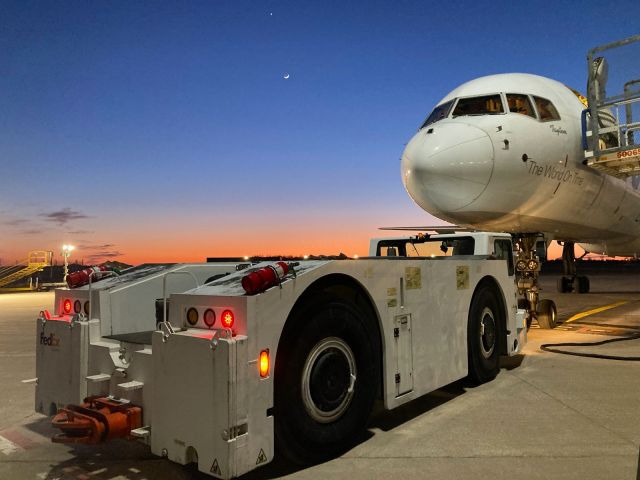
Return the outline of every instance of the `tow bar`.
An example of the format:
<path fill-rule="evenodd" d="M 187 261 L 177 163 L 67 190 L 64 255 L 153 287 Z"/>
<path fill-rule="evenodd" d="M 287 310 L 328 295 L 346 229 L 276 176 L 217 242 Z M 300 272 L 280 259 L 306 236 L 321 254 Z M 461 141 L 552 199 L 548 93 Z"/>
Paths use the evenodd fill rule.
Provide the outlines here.
<path fill-rule="evenodd" d="M 142 415 L 142 408 L 105 397 L 87 397 L 81 406 L 71 405 L 61 408 L 52 420 L 52 425 L 63 431 L 53 437 L 52 441 L 56 443 L 77 444 L 97 444 L 115 438 L 128 437 L 134 429 L 141 427 Z"/>

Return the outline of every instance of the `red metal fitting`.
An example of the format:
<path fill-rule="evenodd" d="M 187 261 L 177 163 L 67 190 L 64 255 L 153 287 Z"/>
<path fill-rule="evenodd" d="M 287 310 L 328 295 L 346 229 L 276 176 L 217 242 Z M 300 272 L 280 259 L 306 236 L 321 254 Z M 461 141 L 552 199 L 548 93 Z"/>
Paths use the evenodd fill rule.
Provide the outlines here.
<path fill-rule="evenodd" d="M 66 276 L 66 282 L 69 288 L 75 288 L 83 286 L 90 282 L 90 277 L 93 274 L 91 281 L 95 282 L 99 280 L 104 276 L 104 272 L 111 271 L 105 266 L 94 266 L 75 272 L 71 273 Z"/>
<path fill-rule="evenodd" d="M 69 405 L 59 410 L 57 414 L 52 421 L 52 425 L 63 432 L 56 435 L 51 440 L 56 443 L 79 444 L 97 444 L 111 439 L 129 436 L 132 430 L 141 427 L 142 415 L 141 407 L 121 403 L 108 398 L 100 397 L 88 397 L 81 406 Z"/>
<path fill-rule="evenodd" d="M 271 287 L 279 284 L 289 272 L 289 265 L 284 262 L 275 262 L 274 264 L 257 270 L 250 273 L 243 277 L 241 282 L 243 287 L 247 294 L 252 295 L 262 292 Z"/>

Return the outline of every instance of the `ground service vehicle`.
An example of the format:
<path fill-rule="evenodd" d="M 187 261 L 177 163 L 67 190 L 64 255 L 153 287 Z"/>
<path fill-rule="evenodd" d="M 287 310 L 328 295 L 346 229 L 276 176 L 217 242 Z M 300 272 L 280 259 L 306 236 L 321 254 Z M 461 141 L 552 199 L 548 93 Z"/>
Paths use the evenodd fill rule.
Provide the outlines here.
<path fill-rule="evenodd" d="M 378 256 L 341 260 L 321 259 L 296 262 L 273 262 L 170 266 L 134 280 L 108 278 L 89 288 L 56 290 L 54 314 L 43 312 L 37 320 L 37 367 L 36 410 L 55 415 L 54 424 L 63 431 L 53 441 L 72 443 L 97 443 L 114 437 L 135 437 L 149 444 L 152 452 L 184 465 L 196 461 L 199 470 L 224 479 L 240 476 L 272 460 L 276 444 L 286 457 L 301 463 L 317 462 L 346 450 L 364 427 L 377 397 L 389 410 L 467 375 L 478 383 L 493 379 L 498 372 L 498 355 L 516 355 L 526 341 L 525 311 L 517 308 L 511 237 L 504 234 L 466 233 L 456 235 L 377 240 L 374 244 Z M 446 247 L 449 257 L 406 257 L 406 243 L 429 244 Z M 277 283 L 249 296 L 242 285 L 262 275 L 277 279 Z M 161 284 L 180 279 L 186 283 L 191 274 L 210 281 L 193 289 L 181 282 L 169 295 L 162 292 Z M 89 301 L 88 314 L 76 309 L 77 302 Z M 157 317 L 149 314 L 160 297 Z M 397 255 L 405 244 L 404 256 Z"/>

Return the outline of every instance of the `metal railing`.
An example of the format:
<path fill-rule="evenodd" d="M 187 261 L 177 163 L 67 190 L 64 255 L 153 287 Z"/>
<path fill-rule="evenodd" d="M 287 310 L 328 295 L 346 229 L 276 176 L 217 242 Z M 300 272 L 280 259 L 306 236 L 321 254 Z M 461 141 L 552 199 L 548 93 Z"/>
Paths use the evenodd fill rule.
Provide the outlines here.
<path fill-rule="evenodd" d="M 640 34 L 626 39 L 600 46 L 590 50 L 587 57 L 588 65 L 588 90 L 587 95 L 589 108 L 583 114 L 582 120 L 583 136 L 583 146 L 585 150 L 585 163 L 590 166 L 605 173 L 621 178 L 640 174 L 640 146 L 635 140 L 635 132 L 640 131 L 640 121 L 633 121 L 633 109 L 640 106 L 640 79 L 633 79 L 626 82 L 622 93 L 606 97 L 605 88 L 607 76 L 607 63 L 605 58 L 600 55 L 604 52 L 632 44 L 640 41 Z M 632 57 L 628 62 L 636 62 Z"/>

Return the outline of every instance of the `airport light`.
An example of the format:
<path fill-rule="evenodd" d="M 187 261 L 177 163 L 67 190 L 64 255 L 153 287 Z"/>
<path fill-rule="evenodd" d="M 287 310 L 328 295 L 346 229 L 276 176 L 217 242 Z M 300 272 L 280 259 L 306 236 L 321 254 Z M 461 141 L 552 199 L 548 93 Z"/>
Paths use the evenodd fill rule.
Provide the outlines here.
<path fill-rule="evenodd" d="M 62 255 L 64 259 L 64 276 L 65 280 L 68 274 L 68 257 L 69 257 L 71 253 L 75 248 L 74 246 L 66 244 L 62 246 Z"/>

